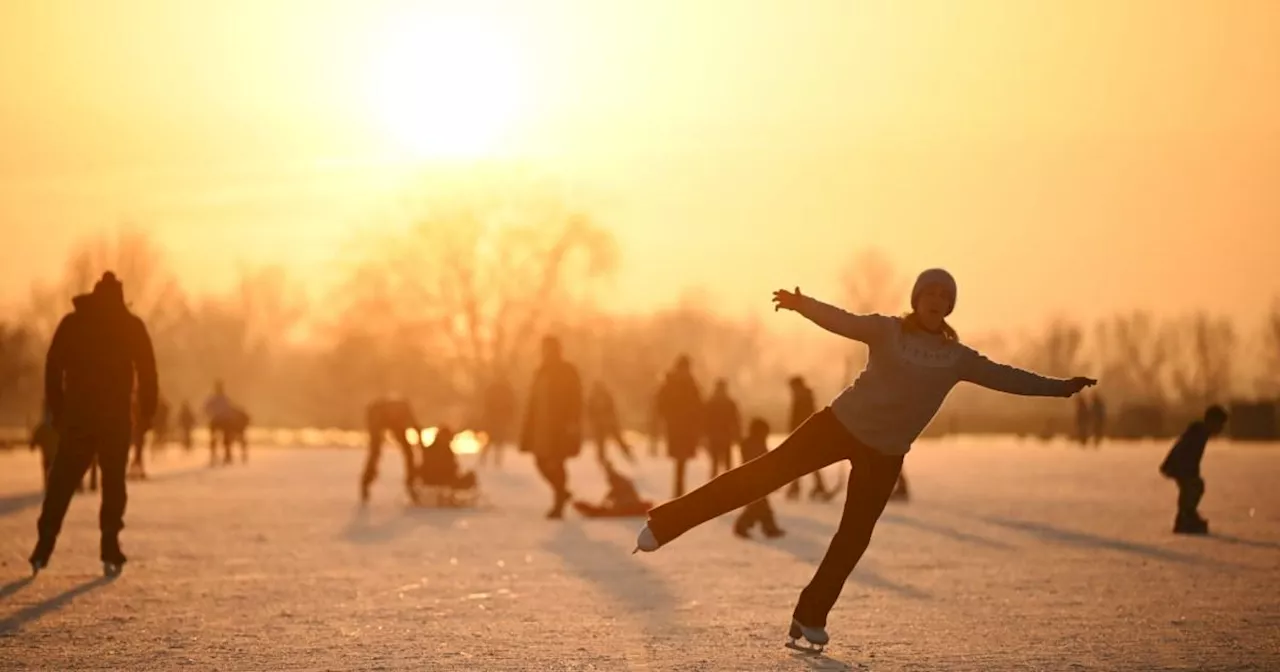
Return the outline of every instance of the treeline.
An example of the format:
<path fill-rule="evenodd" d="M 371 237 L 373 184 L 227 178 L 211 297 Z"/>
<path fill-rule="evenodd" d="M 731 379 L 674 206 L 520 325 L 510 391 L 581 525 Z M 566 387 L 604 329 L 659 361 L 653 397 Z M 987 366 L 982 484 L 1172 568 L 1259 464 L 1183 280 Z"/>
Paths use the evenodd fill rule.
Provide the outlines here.
<path fill-rule="evenodd" d="M 401 393 L 413 402 L 424 422 L 468 425 L 476 418 L 482 392 L 493 377 L 506 374 L 523 393 L 535 366 L 538 341 L 546 332 L 559 335 L 587 381 L 602 380 L 612 389 L 626 424 L 645 430 L 659 379 L 679 353 L 688 353 L 705 391 L 716 377 L 725 377 L 747 413 L 763 414 L 780 427 L 787 408 L 786 378 L 805 373 L 820 395 L 834 394 L 862 367 L 862 346 L 826 339 L 809 349 L 782 343 L 753 319 L 725 316 L 694 293 L 666 309 L 641 314 L 605 300 L 610 280 L 621 260 L 611 232 L 545 182 L 508 176 L 432 185 L 408 206 L 400 222 L 341 251 L 340 281 L 317 297 L 279 268 L 247 269 L 226 292 L 196 294 L 185 287 L 163 248 L 144 232 L 132 229 L 83 241 L 70 252 L 60 276 L 50 284 L 34 284 L 27 301 L 0 316 L 0 426 L 23 426 L 35 419 L 40 410 L 43 354 L 58 320 L 107 268 L 125 282 L 126 300 L 151 329 L 162 378 L 162 392 L 173 408 L 185 400 L 197 408 L 217 378 L 251 411 L 258 426 L 360 428 L 363 405 L 380 394 Z M 1280 396 L 1280 302 L 1270 307 L 1262 334 L 1245 333 L 1224 318 L 1203 314 L 1161 320 L 1142 311 L 1119 315 L 1092 326 L 1059 320 L 1033 336 L 967 339 L 993 356 L 1055 376 L 1096 373 L 1115 422 L 1123 426 L 1125 410 L 1158 408 L 1172 423 L 1206 405 L 1239 396 Z M 1057 400 L 1013 400 L 964 386 L 946 404 L 933 431 L 1070 432 L 1072 406 Z M 870 249 L 849 260 L 844 296 L 829 297 L 855 311 L 897 313 L 905 306 L 909 278 L 896 272 L 883 254 Z"/>

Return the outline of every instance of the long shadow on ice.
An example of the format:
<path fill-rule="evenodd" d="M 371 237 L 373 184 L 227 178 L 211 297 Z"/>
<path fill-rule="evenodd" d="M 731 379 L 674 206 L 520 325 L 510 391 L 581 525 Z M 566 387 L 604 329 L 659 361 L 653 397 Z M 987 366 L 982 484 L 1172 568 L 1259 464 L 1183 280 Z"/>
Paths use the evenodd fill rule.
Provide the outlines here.
<path fill-rule="evenodd" d="M 1032 534 L 1047 540 L 1138 555 L 1154 559 L 1187 564 L 1231 567 L 1235 565 L 1150 545 L 1105 537 L 1090 533 L 1070 530 L 1045 523 L 992 516 L 974 516 L 974 518 L 994 525 Z"/>
<path fill-rule="evenodd" d="M 0 621 L 0 636 L 6 636 L 16 632 L 25 625 L 64 607 L 81 595 L 114 581 L 114 577 L 100 577 L 74 587 L 46 601 L 32 605 Z"/>

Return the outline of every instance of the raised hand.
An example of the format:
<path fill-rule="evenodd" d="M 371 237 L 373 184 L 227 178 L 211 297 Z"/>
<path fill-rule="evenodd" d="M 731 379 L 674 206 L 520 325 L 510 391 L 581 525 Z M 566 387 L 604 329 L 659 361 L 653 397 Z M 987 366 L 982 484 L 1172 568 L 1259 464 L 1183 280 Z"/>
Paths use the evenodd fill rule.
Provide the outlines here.
<path fill-rule="evenodd" d="M 1066 396 L 1072 396 L 1078 393 L 1087 387 L 1090 387 L 1096 385 L 1098 380 L 1086 377 L 1075 377 L 1067 381 L 1067 387 L 1070 393 Z"/>
<path fill-rule="evenodd" d="M 796 310 L 804 296 L 801 292 L 800 288 L 796 287 L 794 291 L 790 292 L 786 290 L 776 290 L 773 295 L 773 300 L 776 311 L 780 309 L 792 310 Z"/>

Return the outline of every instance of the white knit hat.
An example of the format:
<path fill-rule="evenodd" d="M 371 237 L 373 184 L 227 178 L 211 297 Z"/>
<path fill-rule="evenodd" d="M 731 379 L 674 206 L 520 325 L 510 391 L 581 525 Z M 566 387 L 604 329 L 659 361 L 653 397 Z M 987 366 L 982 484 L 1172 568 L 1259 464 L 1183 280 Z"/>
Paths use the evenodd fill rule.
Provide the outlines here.
<path fill-rule="evenodd" d="M 951 274 L 942 268 L 931 268 L 920 273 L 915 282 L 911 295 L 911 307 L 915 308 L 919 295 L 927 286 L 935 284 L 940 285 L 949 296 L 951 301 L 947 314 L 949 315 L 954 311 L 957 295 L 957 283 Z"/>

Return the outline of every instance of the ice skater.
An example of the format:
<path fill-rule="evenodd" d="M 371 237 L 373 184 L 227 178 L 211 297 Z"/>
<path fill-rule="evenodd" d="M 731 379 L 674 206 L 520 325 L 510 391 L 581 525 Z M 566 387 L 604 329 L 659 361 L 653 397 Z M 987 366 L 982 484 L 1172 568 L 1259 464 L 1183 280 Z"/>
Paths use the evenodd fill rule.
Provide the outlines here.
<path fill-rule="evenodd" d="M 583 437 L 582 424 L 584 412 L 581 379 L 576 367 L 563 357 L 561 343 L 556 337 L 544 337 L 542 345 L 542 362 L 535 375 L 530 392 L 521 437 L 520 450 L 534 455 L 536 468 L 552 489 L 552 505 L 545 517 L 554 520 L 562 519 L 564 507 L 573 499 L 568 487 L 566 461 L 579 454 Z"/>
<path fill-rule="evenodd" d="M 962 344 L 946 319 L 954 309 L 957 292 L 953 277 L 943 269 L 929 269 L 919 275 L 911 292 L 911 311 L 902 317 L 852 314 L 794 291 L 779 290 L 774 293 L 775 308 L 795 311 L 826 330 L 869 345 L 868 363 L 857 379 L 827 406 L 803 423 L 778 448 L 650 511 L 648 523 L 637 536 L 636 551 L 654 552 L 700 524 L 762 498 L 783 485 L 840 460 L 850 460 L 851 468 L 841 522 L 827 551 L 810 583 L 801 593 L 792 615 L 789 646 L 804 648 L 795 641 L 802 637 L 814 651 L 828 643 L 827 618 L 847 579 L 868 546 L 874 528 L 898 480 L 904 457 L 957 382 L 966 381 L 999 391 L 1020 395 L 1070 397 L 1097 381 L 1080 376 L 1068 380 L 1049 378 L 994 362 Z"/>
<path fill-rule="evenodd" d="M 687 355 L 681 355 L 677 359 L 674 366 L 668 373 L 663 385 L 659 390 L 657 404 L 658 416 L 662 426 L 668 454 L 673 463 L 673 497 L 684 495 L 685 490 L 687 462 L 695 457 L 704 432 L 705 408 L 699 387 L 692 374 L 691 361 Z"/>
<path fill-rule="evenodd" d="M 732 468 L 732 449 L 741 439 L 741 419 L 738 404 L 728 395 L 727 380 L 717 379 L 714 386 L 713 392 L 706 402 L 706 446 L 710 459 L 710 479 Z"/>
<path fill-rule="evenodd" d="M 410 429 L 416 435 L 421 429 L 407 400 L 393 395 L 375 400 L 366 407 L 366 426 L 369 440 L 365 465 L 361 473 L 359 490 L 361 504 L 367 504 L 370 498 L 372 484 L 376 480 L 384 441 L 389 436 L 400 448 L 404 462 L 404 484 L 408 498 L 416 505 L 419 501 L 414 482 L 418 472 L 413 453 L 413 443 L 409 437 Z"/>
<path fill-rule="evenodd" d="M 1176 482 L 1178 489 L 1177 511 L 1173 532 L 1179 534 L 1208 534 L 1208 521 L 1199 516 L 1198 507 L 1206 488 L 1200 472 L 1200 465 L 1208 440 L 1222 432 L 1227 420 L 1227 413 L 1221 406 L 1215 405 L 1207 409 L 1202 419 L 1191 423 L 1175 443 L 1160 466 L 1160 473 Z"/>
<path fill-rule="evenodd" d="M 801 376 L 793 376 L 788 383 L 792 396 L 792 400 L 790 416 L 790 431 L 794 432 L 816 412 L 816 405 L 814 393 Z M 813 472 L 813 488 L 810 493 L 810 500 L 828 502 L 837 495 L 836 489 L 828 489 L 825 484 L 822 473 L 820 470 Z M 791 483 L 785 493 L 786 498 L 793 501 L 799 499 L 801 492 L 801 484 L 799 478 Z"/>
<path fill-rule="evenodd" d="M 101 534 L 100 556 L 107 576 L 118 574 L 126 560 L 119 543 L 119 533 L 123 528 L 127 496 L 126 472 L 134 420 L 130 401 L 136 380 L 140 423 L 154 417 L 158 388 L 154 352 L 145 324 L 125 307 L 122 284 L 108 271 L 94 287 L 93 293 L 73 298 L 74 311 L 63 318 L 55 332 L 47 354 L 45 376 L 45 397 L 53 425 L 61 437 L 49 474 L 48 483 L 38 523 L 38 541 L 29 559 L 33 572 L 40 572 L 49 562 L 73 493 L 96 456 L 102 471 L 102 500 L 99 515 Z"/>
<path fill-rule="evenodd" d="M 733 528 L 734 534 L 742 538 L 749 538 L 751 529 L 758 524 L 767 538 L 783 537 L 784 532 L 777 524 L 766 495 L 746 505 L 735 522 Z M 740 444 L 741 454 L 743 463 L 759 458 L 768 452 L 767 443 L 770 427 L 766 421 L 757 417 L 751 421 L 747 435 Z"/>
<path fill-rule="evenodd" d="M 578 500 L 573 502 L 574 508 L 585 517 L 633 517 L 644 516 L 653 505 L 651 501 L 641 498 L 633 481 L 623 475 L 606 459 L 602 463 L 608 483 L 608 490 L 602 503 L 596 504 Z"/>
<path fill-rule="evenodd" d="M 635 457 L 631 448 L 623 436 L 621 426 L 613 396 L 603 382 L 596 380 L 586 401 L 586 418 L 589 432 L 596 449 L 596 457 L 598 462 L 604 466 L 607 462 L 607 445 L 611 440 L 618 445 L 620 451 L 628 462 L 635 462 Z"/>

